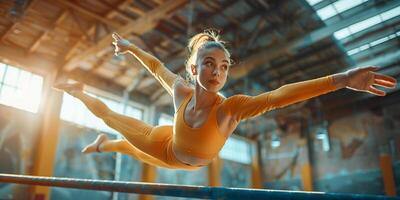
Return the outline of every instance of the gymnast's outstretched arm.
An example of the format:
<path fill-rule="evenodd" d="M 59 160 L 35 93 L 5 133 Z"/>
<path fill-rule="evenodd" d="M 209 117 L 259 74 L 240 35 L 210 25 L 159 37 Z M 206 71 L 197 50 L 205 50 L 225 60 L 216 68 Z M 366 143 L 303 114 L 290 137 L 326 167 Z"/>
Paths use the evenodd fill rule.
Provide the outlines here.
<path fill-rule="evenodd" d="M 115 54 L 123 54 L 128 53 L 132 55 L 139 60 L 142 64 L 161 84 L 167 91 L 172 96 L 173 85 L 175 81 L 179 76 L 168 69 L 160 60 L 146 52 L 141 49 L 135 45 L 129 42 L 128 40 L 124 39 L 116 33 L 114 32 L 113 37 L 115 41 L 113 44 L 115 45 Z"/>
<path fill-rule="evenodd" d="M 283 107 L 321 95 L 330 92 L 346 87 L 346 88 L 357 91 L 368 92 L 375 95 L 384 96 L 385 92 L 374 87 L 376 85 L 388 88 L 394 88 L 397 80 L 392 77 L 373 72 L 379 68 L 375 67 L 365 67 L 350 70 L 346 72 L 336 74 L 311 80 L 295 83 L 285 85 L 275 90 L 261 94 L 257 96 L 237 95 L 230 97 L 223 102 L 222 107 L 226 114 L 231 115 L 232 119 L 239 121 L 243 119 L 254 117 L 273 109 Z"/>

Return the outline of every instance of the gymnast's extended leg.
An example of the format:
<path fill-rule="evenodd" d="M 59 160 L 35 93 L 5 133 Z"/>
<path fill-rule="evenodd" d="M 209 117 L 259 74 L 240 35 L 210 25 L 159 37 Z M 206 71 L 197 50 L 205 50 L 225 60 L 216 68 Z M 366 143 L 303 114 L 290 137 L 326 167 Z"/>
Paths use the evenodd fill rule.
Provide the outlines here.
<path fill-rule="evenodd" d="M 150 165 L 151 164 L 163 167 L 169 167 L 171 166 L 165 164 L 165 162 L 163 162 L 141 151 L 128 142 L 126 139 L 118 139 L 110 140 L 106 134 L 103 133 L 99 135 L 98 136 L 94 142 L 85 147 L 82 151 L 84 153 L 89 154 L 87 153 L 102 152 L 117 152 L 125 154 L 130 156 L 137 160 L 143 161 L 147 161 Z"/>
<path fill-rule="evenodd" d="M 136 119 L 119 114 L 109 109 L 104 103 L 97 99 L 86 94 L 82 90 L 82 84 L 63 84 L 55 87 L 65 90 L 65 91 L 82 101 L 91 112 L 96 116 L 100 118 L 109 126 L 122 134 L 133 148 L 129 147 L 126 142 L 119 142 L 109 143 L 110 151 L 120 151 L 121 153 L 125 153 L 141 159 L 151 159 L 149 160 L 141 160 L 145 162 L 153 162 L 157 160 L 166 164 L 167 162 L 166 148 L 172 136 L 172 127 L 168 126 L 162 126 L 154 127 Z M 133 149 L 136 152 L 126 152 Z M 153 163 L 158 165 L 161 163 Z"/>

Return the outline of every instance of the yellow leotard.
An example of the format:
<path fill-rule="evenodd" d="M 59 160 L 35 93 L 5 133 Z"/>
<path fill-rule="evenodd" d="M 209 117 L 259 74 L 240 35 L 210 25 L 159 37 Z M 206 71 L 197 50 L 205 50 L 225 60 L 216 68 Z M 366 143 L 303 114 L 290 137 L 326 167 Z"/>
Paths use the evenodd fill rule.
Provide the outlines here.
<path fill-rule="evenodd" d="M 108 125 L 121 133 L 132 146 L 128 153 L 124 152 L 144 162 L 157 166 L 190 170 L 196 170 L 200 166 L 192 166 L 177 159 L 173 151 L 173 146 L 181 151 L 196 158 L 205 159 L 211 159 L 215 157 L 221 149 L 226 141 L 225 134 L 220 133 L 218 127 L 216 113 L 216 107 L 219 106 L 226 115 L 230 115 L 237 121 L 257 116 L 275 108 L 279 108 L 336 90 L 333 81 L 333 75 L 320 78 L 286 85 L 275 90 L 261 94 L 257 96 L 235 95 L 225 99 L 221 97 L 216 101 L 209 114 L 206 122 L 200 128 L 192 128 L 185 123 L 184 117 L 185 109 L 193 94 L 193 92 L 186 96 L 176 111 L 173 126 L 151 126 L 139 120 L 133 119 L 108 110 L 101 103 L 92 101 L 88 98 L 82 97 L 81 98 L 91 111 L 104 120 Z M 132 47 L 132 52 L 172 96 L 173 92 L 173 84 L 179 77 L 170 71 L 157 59 L 136 47 Z"/>

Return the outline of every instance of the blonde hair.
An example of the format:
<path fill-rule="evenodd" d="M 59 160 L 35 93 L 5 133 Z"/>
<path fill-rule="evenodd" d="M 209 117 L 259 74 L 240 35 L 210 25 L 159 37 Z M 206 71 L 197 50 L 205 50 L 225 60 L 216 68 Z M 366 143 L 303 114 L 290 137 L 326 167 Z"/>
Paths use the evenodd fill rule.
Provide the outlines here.
<path fill-rule="evenodd" d="M 220 36 L 219 35 L 216 31 L 210 30 L 206 30 L 205 32 L 199 33 L 195 35 L 189 40 L 187 48 L 188 48 L 188 56 L 185 63 L 186 71 L 186 79 L 187 81 L 192 83 L 194 82 L 194 78 L 191 74 L 191 65 L 195 64 L 197 57 L 199 49 L 208 48 L 219 48 L 225 51 L 229 58 L 230 56 L 230 52 L 226 49 L 225 45 L 225 41 L 220 40 Z"/>

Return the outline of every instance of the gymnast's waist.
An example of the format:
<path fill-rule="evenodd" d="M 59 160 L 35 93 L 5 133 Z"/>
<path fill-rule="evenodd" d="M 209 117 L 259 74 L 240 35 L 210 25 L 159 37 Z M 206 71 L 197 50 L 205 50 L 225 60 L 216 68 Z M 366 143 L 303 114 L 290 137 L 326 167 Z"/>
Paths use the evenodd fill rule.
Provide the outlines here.
<path fill-rule="evenodd" d="M 203 166 L 207 165 L 212 161 L 215 156 L 215 154 L 209 155 L 207 155 L 203 154 L 199 155 L 191 151 L 186 149 L 186 150 L 179 147 L 175 145 L 172 145 L 173 148 L 172 149 L 175 156 L 178 160 L 185 164 L 193 166 Z"/>

